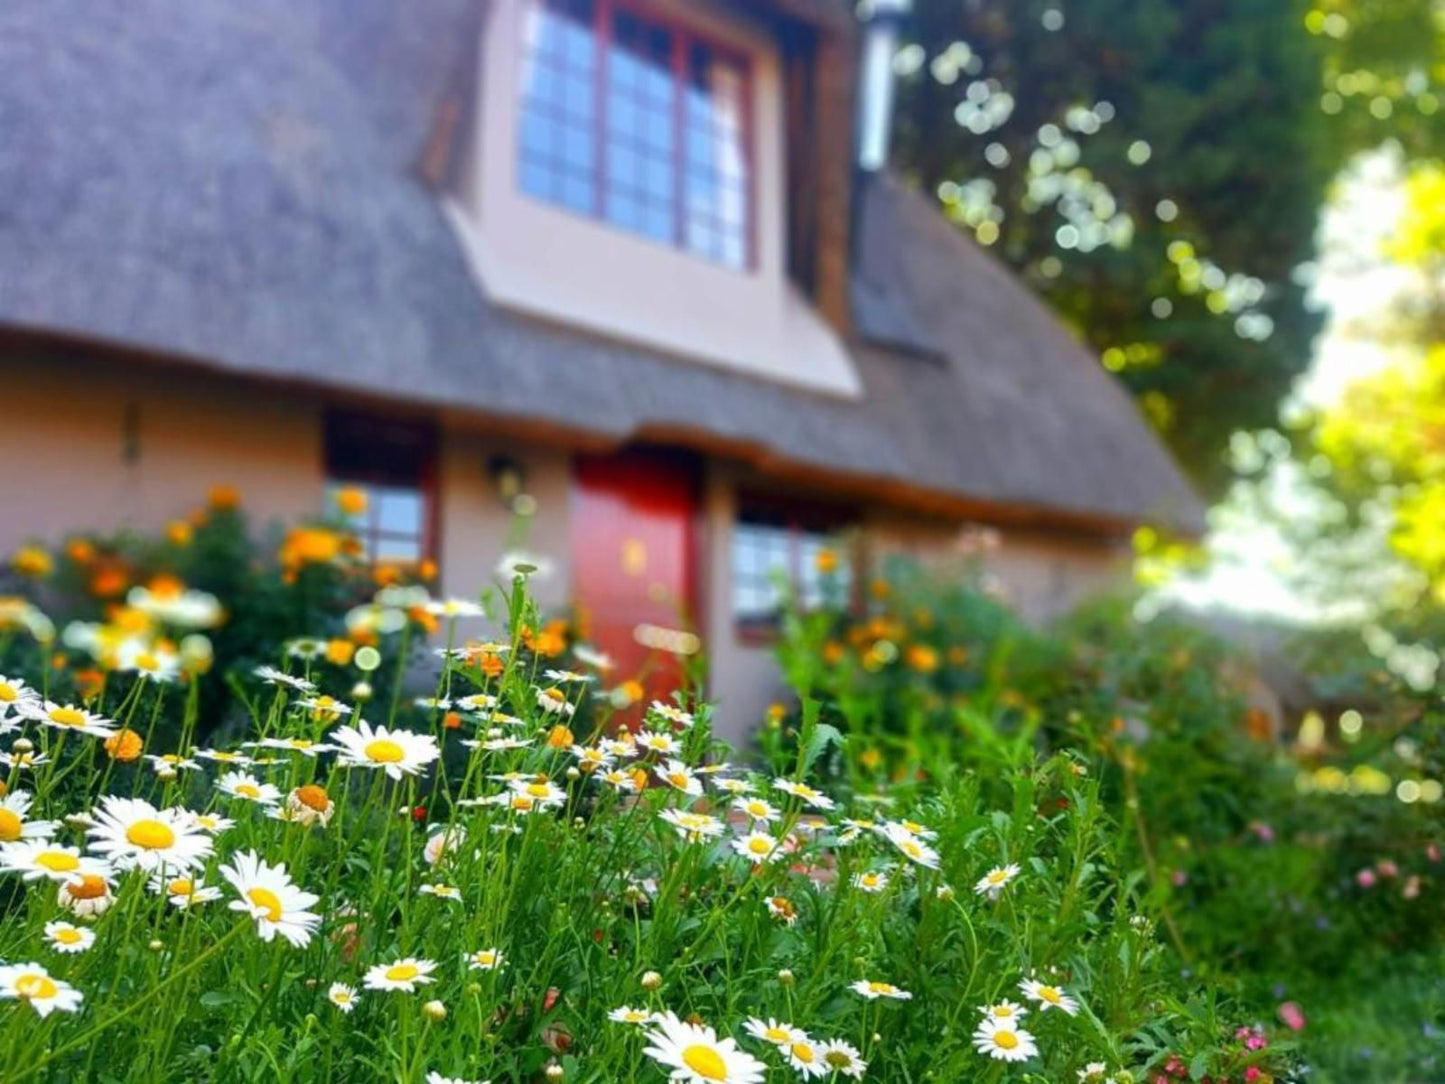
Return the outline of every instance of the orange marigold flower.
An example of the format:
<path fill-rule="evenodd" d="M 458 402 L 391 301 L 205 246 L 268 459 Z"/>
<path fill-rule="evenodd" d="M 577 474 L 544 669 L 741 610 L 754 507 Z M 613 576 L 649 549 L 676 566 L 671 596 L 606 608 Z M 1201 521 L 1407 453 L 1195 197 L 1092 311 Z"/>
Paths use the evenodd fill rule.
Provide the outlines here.
<path fill-rule="evenodd" d="M 836 572 L 840 564 L 840 559 L 837 553 L 831 548 L 823 548 L 818 551 L 815 558 L 816 569 L 820 574 L 827 575 Z"/>
<path fill-rule="evenodd" d="M 447 711 L 443 717 L 442 724 L 445 729 L 452 730 L 459 729 L 462 725 L 462 718 L 456 711 Z"/>
<path fill-rule="evenodd" d="M 96 558 L 96 549 L 93 543 L 86 539 L 77 538 L 71 540 L 67 543 L 66 550 L 67 555 L 72 562 L 83 565 L 88 564 Z"/>
<path fill-rule="evenodd" d="M 373 579 L 379 588 L 394 585 L 402 580 L 402 570 L 394 564 L 380 563 L 375 566 L 372 572 Z"/>
<path fill-rule="evenodd" d="M 328 661 L 338 666 L 344 666 L 349 664 L 357 647 L 352 641 L 344 639 L 333 639 L 327 642 L 325 655 Z"/>
<path fill-rule="evenodd" d="M 417 571 L 418 577 L 422 580 L 427 581 L 434 580 L 438 574 L 438 567 L 435 561 L 428 558 L 422 560 L 418 567 Z"/>
<path fill-rule="evenodd" d="M 575 736 L 570 728 L 562 724 L 558 724 L 552 728 L 547 737 L 547 745 L 553 749 L 569 749 L 575 742 Z"/>
<path fill-rule="evenodd" d="M 50 574 L 53 569 L 53 561 L 49 553 L 39 546 L 27 545 L 20 548 L 12 557 L 11 564 L 16 573 L 31 578 L 41 578 Z"/>
<path fill-rule="evenodd" d="M 359 516 L 366 513 L 369 503 L 369 497 L 366 490 L 358 486 L 348 486 L 338 490 L 335 494 L 335 502 L 340 512 L 347 516 Z"/>
<path fill-rule="evenodd" d="M 185 546 L 190 544 L 193 534 L 193 526 L 185 520 L 176 520 L 167 524 L 165 528 L 166 537 L 174 546 Z"/>
<path fill-rule="evenodd" d="M 88 700 L 93 698 L 101 692 L 104 686 L 105 676 L 100 670 L 93 668 L 78 670 L 74 676 L 78 696 L 83 700 Z"/>
<path fill-rule="evenodd" d="M 208 493 L 208 503 L 211 508 L 217 510 L 232 510 L 239 506 L 241 499 L 240 493 L 235 487 L 224 484 L 219 484 L 211 487 Z"/>
<path fill-rule="evenodd" d="M 939 665 L 939 654 L 933 647 L 925 644 L 916 643 L 911 645 L 906 649 L 905 656 L 906 664 L 914 671 L 925 674 L 931 673 L 937 670 Z"/>
<path fill-rule="evenodd" d="M 476 657 L 476 662 L 482 673 L 489 678 L 496 678 L 503 672 L 504 666 L 503 660 L 497 653 L 488 651 L 482 653 Z"/>
<path fill-rule="evenodd" d="M 115 760 L 122 762 L 129 762 L 134 761 L 140 757 L 143 747 L 143 740 L 137 732 L 128 728 L 123 728 L 105 740 L 104 745 L 105 751 Z"/>
<path fill-rule="evenodd" d="M 298 527 L 288 531 L 279 553 L 280 562 L 289 568 L 310 564 L 328 563 L 336 560 L 341 555 L 342 539 L 336 532 L 318 527 Z"/>

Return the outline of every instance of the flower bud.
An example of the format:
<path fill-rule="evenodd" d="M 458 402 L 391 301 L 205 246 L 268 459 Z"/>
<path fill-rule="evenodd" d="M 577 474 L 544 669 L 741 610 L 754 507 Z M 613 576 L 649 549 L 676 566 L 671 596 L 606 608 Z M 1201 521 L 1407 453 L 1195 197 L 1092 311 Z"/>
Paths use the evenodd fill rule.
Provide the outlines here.
<path fill-rule="evenodd" d="M 656 971 L 649 970 L 643 974 L 641 981 L 641 985 L 643 989 L 650 992 L 654 992 L 660 989 L 663 984 L 662 976 Z"/>
<path fill-rule="evenodd" d="M 563 1068 L 560 1064 L 553 1063 L 548 1066 L 545 1071 L 546 1079 L 550 1082 L 560 1082 L 564 1080 L 565 1072 Z"/>
<path fill-rule="evenodd" d="M 440 1022 L 446 1018 L 447 1014 L 447 1009 L 443 1002 L 439 1000 L 429 1000 L 422 1007 L 423 1014 L 432 1022 Z"/>
<path fill-rule="evenodd" d="M 793 972 L 789 969 L 782 969 L 777 974 L 778 980 L 784 985 L 790 986 L 794 983 L 795 979 Z"/>
<path fill-rule="evenodd" d="M 12 746 L 12 752 L 19 754 L 28 754 L 34 751 L 34 744 L 28 739 L 23 737 L 16 739 Z"/>

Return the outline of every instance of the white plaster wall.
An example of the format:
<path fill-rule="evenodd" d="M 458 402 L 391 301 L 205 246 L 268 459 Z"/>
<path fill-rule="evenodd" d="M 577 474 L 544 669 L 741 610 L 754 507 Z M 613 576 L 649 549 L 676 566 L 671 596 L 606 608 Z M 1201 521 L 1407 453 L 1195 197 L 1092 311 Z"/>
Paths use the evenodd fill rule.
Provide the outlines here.
<path fill-rule="evenodd" d="M 861 383 L 839 338 L 790 284 L 785 269 L 785 194 L 782 72 L 776 46 L 766 35 L 737 18 L 720 19 L 693 2 L 656 0 L 656 8 L 691 23 L 749 53 L 752 59 L 756 265 L 749 270 L 734 270 L 525 195 L 517 184 L 517 123 L 526 0 L 496 0 L 490 6 L 482 43 L 482 84 L 473 145 L 478 150 L 447 210 L 482 287 L 495 302 L 657 348 L 687 359 L 721 365 L 847 397 L 861 396 Z"/>

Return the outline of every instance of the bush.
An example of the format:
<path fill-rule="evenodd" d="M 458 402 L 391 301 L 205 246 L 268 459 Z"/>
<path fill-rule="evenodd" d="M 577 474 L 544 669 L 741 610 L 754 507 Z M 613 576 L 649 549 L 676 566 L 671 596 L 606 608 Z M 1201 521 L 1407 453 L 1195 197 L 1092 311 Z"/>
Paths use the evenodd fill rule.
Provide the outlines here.
<path fill-rule="evenodd" d="M 385 590 L 362 612 L 387 633 L 341 657 L 283 648 L 296 626 L 242 636 L 223 675 L 247 728 L 202 746 L 204 670 L 184 664 L 116 673 L 110 653 L 55 659 L 44 641 L 49 622 L 32 603 L 9 603 L 4 708 L 9 776 L 0 823 L 0 886 L 7 919 L 0 933 L 0 1080 L 223 1081 L 651 1080 L 734 1081 L 855 1078 L 895 1080 L 1270 1080 L 1283 1073 L 1288 1052 L 1240 1023 L 1216 987 L 1181 977 L 1154 930 L 1158 913 L 1104 799 L 1106 783 L 1079 755 L 1034 756 L 1008 745 L 981 765 L 938 763 L 888 783 L 859 768 L 840 778 L 828 765 L 860 761 L 844 736 L 805 699 L 790 739 L 773 732 L 752 771 L 727 763 L 734 752 L 711 736 L 708 706 L 689 698 L 649 707 L 644 732 L 612 728 L 613 697 L 596 695 L 608 663 L 583 647 L 560 659 L 561 633 L 546 633 L 520 576 L 481 604 L 405 598 L 437 621 L 445 658 L 435 691 L 420 699 L 371 695 L 384 676 L 399 691 L 415 623 Z M 154 609 L 144 634 L 156 649 L 183 632 Z M 339 598 L 305 611 L 324 624 L 342 620 Z M 121 634 L 106 623 L 92 630 L 96 644 Z M 304 588 L 281 572 L 280 599 Z"/>

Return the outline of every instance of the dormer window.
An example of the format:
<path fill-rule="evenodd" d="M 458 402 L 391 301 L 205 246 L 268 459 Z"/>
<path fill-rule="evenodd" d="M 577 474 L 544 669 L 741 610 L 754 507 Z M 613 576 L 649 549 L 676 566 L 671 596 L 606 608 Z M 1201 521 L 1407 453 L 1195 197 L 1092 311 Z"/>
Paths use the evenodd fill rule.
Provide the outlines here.
<path fill-rule="evenodd" d="M 528 195 L 607 222 L 623 230 L 683 249 L 726 267 L 743 268 L 753 264 L 752 159 L 750 149 L 750 75 L 748 58 L 685 27 L 637 10 L 623 0 L 530 0 L 526 21 L 521 93 L 519 186 Z"/>

